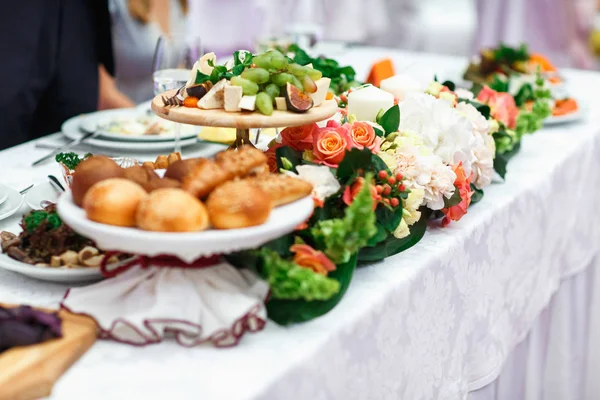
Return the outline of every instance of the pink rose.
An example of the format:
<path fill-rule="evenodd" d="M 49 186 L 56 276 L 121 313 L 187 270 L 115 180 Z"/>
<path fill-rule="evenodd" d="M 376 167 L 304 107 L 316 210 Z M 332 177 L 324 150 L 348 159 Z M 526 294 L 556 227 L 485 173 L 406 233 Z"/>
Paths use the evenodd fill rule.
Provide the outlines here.
<path fill-rule="evenodd" d="M 352 138 L 351 138 L 347 128 L 343 126 L 333 127 L 318 128 L 313 136 L 313 154 L 315 163 L 322 164 L 332 167 L 337 167 L 339 163 L 343 160 L 346 150 L 350 150 L 352 146 Z"/>
<path fill-rule="evenodd" d="M 514 99 L 509 93 L 497 92 L 485 85 L 484 87 L 477 96 L 477 100 L 488 105 L 490 109 L 492 117 L 502 123 L 509 128 L 514 129 L 516 126 L 516 121 L 519 111 Z"/>
<path fill-rule="evenodd" d="M 373 126 L 372 126 L 366 122 L 355 122 L 351 124 L 344 124 L 348 127 L 353 143 L 354 147 L 360 149 L 367 148 L 375 153 L 380 151 L 381 138 L 376 135 Z"/>
<path fill-rule="evenodd" d="M 288 146 L 296 150 L 301 151 L 310 150 L 312 146 L 313 140 L 313 135 L 315 131 L 319 127 L 314 123 L 312 124 L 286 128 L 281 132 L 282 144 L 284 146 Z"/>

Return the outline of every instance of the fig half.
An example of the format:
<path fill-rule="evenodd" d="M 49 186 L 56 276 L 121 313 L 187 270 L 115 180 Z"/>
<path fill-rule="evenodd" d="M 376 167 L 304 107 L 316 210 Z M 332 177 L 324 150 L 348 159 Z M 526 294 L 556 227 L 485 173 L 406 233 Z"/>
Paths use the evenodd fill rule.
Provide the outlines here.
<path fill-rule="evenodd" d="M 187 91 L 188 96 L 192 96 L 197 98 L 200 99 L 211 89 L 212 85 L 210 81 L 208 81 L 201 84 L 195 84 L 186 88 L 186 93 Z"/>
<path fill-rule="evenodd" d="M 291 83 L 287 83 L 285 87 L 284 97 L 285 97 L 288 110 L 299 113 L 302 113 L 307 111 L 313 107 L 313 100 L 308 94 L 304 93 L 299 89 Z"/>

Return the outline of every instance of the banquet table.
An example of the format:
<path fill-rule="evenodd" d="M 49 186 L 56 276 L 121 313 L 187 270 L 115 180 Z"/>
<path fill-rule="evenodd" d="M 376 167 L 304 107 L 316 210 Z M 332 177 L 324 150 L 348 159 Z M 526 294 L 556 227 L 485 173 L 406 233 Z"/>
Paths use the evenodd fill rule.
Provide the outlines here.
<path fill-rule="evenodd" d="M 578 123 L 549 127 L 523 139 L 521 152 L 511 160 L 505 182 L 495 183 L 485 189 L 485 195 L 462 220 L 444 229 L 434 220 L 423 238 L 415 247 L 383 261 L 358 268 L 346 296 L 329 314 L 306 323 L 283 327 L 270 322 L 262 332 L 246 335 L 236 348 L 220 349 L 207 346 L 184 348 L 171 341 L 141 348 L 100 340 L 56 383 L 51 399 L 171 398 L 176 399 L 410 399 L 600 399 L 600 387 L 594 373 L 600 366 L 600 349 L 593 339 L 600 333 L 600 238 L 600 221 L 595 209 L 600 203 L 600 117 L 594 110 L 600 109 L 600 73 L 564 70 L 569 89 L 586 108 L 586 119 Z M 372 61 L 385 57 L 393 58 L 397 71 L 406 71 L 421 79 L 458 78 L 467 61 L 462 58 L 367 48 L 352 48 L 337 58 L 356 67 L 359 77 L 365 76 Z M 19 189 L 59 171 L 52 162 L 31 169 L 31 162 L 47 152 L 31 142 L 0 152 L 0 181 Z M 0 269 L 0 302 L 56 307 L 68 285 L 42 282 Z M 21 213 L 0 222 L 0 230 L 17 228 Z M 184 150 L 184 156 L 199 155 L 213 150 L 200 145 Z M 57 135 L 40 141 L 60 140 Z M 139 154 L 143 160 L 156 155 Z"/>

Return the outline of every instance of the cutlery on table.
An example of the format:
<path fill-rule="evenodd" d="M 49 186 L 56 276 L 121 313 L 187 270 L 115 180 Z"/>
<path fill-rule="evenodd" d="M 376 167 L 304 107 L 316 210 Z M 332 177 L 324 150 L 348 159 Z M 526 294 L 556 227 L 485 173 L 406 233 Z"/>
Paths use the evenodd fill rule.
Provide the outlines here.
<path fill-rule="evenodd" d="M 45 156 L 32 163 L 32 166 L 35 166 L 47 160 L 56 154 L 60 152 L 70 148 L 83 142 L 86 140 L 94 137 L 101 133 L 101 130 L 95 130 L 97 131 L 87 133 L 82 136 L 81 137 L 55 149 L 51 152 Z"/>
<path fill-rule="evenodd" d="M 21 190 L 19 193 L 22 195 L 24 194 L 34 186 L 32 183 L 31 185 Z"/>
<path fill-rule="evenodd" d="M 57 178 L 53 175 L 48 175 L 48 177 L 52 186 L 58 191 L 61 192 L 65 192 L 65 188 L 64 187 Z"/>

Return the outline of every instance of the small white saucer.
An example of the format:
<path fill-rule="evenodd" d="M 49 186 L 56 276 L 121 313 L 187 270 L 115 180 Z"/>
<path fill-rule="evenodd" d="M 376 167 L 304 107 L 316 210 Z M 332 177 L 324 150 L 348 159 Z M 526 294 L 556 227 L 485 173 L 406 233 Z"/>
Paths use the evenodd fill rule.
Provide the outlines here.
<path fill-rule="evenodd" d="M 24 196 L 24 200 L 27 205 L 33 210 L 42 210 L 41 202 L 46 201 L 56 203 L 60 194 L 49 182 L 43 182 L 33 186 L 30 190 L 28 190 Z"/>
<path fill-rule="evenodd" d="M 1 184 L 0 185 L 0 205 L 4 203 L 8 196 L 8 192 L 5 186 Z"/>
<path fill-rule="evenodd" d="M 22 205 L 24 200 L 22 195 L 16 190 L 6 186 L 2 186 L 7 193 L 7 197 L 5 201 L 0 205 L 0 220 L 6 219 L 16 213 L 20 209 Z"/>

